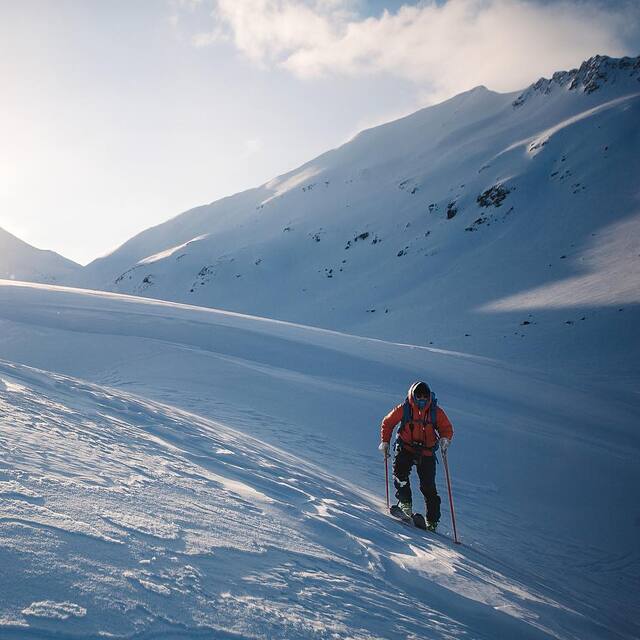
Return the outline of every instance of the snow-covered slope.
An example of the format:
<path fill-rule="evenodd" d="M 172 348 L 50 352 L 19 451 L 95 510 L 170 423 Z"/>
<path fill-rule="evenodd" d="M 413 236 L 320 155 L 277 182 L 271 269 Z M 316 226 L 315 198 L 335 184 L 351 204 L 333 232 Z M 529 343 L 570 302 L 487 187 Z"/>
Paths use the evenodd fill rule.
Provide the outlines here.
<path fill-rule="evenodd" d="M 578 69 L 541 80 L 520 94 L 496 94 L 482 86 L 397 121 L 363 132 L 350 142 L 258 188 L 194 209 L 135 237 L 112 254 L 89 265 L 81 275 L 84 286 L 258 314 L 362 334 L 501 357 L 517 354 L 519 360 L 544 367 L 550 354 L 562 356 L 568 371 L 591 367 L 593 350 L 606 352 L 618 368 L 631 371 L 639 355 L 634 338 L 640 298 L 640 58 L 616 60 L 597 56 Z"/>
<path fill-rule="evenodd" d="M 111 637 L 197 637 L 213 629 L 215 638 L 348 638 L 457 637 L 475 620 L 473 637 L 545 638 L 560 630 L 565 620 L 588 632 L 591 625 L 566 610 L 542 587 L 531 588 L 509 570 L 471 550 L 460 551 L 443 539 L 428 538 L 403 528 L 383 515 L 373 498 L 344 487 L 334 478 L 311 468 L 300 459 L 274 450 L 222 426 L 167 407 L 65 377 L 0 362 L 0 407 L 7 416 L 0 437 L 0 445 L 11 456 L 0 481 L 3 596 L 0 606 L 0 632 L 23 629 L 23 637 L 41 637 L 33 631 L 63 632 L 65 638 L 104 635 Z"/>
<path fill-rule="evenodd" d="M 69 260 L 52 251 L 38 249 L 24 242 L 15 236 L 0 228 L 0 278 L 7 279 L 45 283 L 68 282 L 81 269 L 80 265 Z"/>
<path fill-rule="evenodd" d="M 605 366 L 612 392 L 596 379 L 575 389 L 556 378 L 484 358 L 375 340 L 204 308 L 96 292 L 0 282 L 0 571 L 0 637 L 84 637 L 111 634 L 122 637 L 197 637 L 214 628 L 214 637 L 305 638 L 632 638 L 638 636 L 638 489 L 640 485 L 637 393 L 624 391 L 619 373 Z M 384 470 L 376 448 L 379 421 L 415 377 L 428 378 L 458 430 L 450 454 L 462 547 L 406 529 L 383 514 Z M 443 533 L 448 533 L 448 508 L 444 508 Z"/>

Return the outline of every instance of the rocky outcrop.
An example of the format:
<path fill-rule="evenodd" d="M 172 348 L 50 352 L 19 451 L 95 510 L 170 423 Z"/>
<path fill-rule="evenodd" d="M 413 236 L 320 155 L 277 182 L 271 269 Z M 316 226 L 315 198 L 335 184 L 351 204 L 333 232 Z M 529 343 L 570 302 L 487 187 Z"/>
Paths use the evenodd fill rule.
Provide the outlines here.
<path fill-rule="evenodd" d="M 534 94 L 549 94 L 561 87 L 565 87 L 570 91 L 580 91 L 587 94 L 597 91 L 605 84 L 629 79 L 640 82 L 640 56 L 636 57 L 611 58 L 607 56 L 597 55 L 583 62 L 579 68 L 568 71 L 561 71 L 554 73 L 550 79 L 541 78 L 521 93 L 513 103 L 514 108 L 522 107 Z"/>

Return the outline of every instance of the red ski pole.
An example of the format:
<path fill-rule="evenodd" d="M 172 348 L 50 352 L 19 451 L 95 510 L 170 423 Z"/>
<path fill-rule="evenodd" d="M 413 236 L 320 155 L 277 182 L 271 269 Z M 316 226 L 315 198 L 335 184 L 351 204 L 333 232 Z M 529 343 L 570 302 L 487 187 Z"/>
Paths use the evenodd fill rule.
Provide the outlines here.
<path fill-rule="evenodd" d="M 454 507 L 451 486 L 450 476 L 449 472 L 447 456 L 445 452 L 443 451 L 442 455 L 446 477 L 450 505 L 450 509 L 452 521 L 453 530 L 454 534 L 454 542 L 457 544 L 461 544 L 458 538 L 456 524 Z"/>
<path fill-rule="evenodd" d="M 390 510 L 389 491 L 388 466 L 388 456 L 385 452 L 384 458 L 385 466 L 385 480 L 386 496 L 386 500 L 387 510 Z"/>

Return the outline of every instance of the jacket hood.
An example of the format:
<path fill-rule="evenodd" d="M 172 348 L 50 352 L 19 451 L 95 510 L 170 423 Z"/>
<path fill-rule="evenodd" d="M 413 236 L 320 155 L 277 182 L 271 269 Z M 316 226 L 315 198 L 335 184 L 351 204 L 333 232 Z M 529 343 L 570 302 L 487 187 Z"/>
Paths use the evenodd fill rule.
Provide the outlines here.
<path fill-rule="evenodd" d="M 409 388 L 407 396 L 408 400 L 412 407 L 416 407 L 417 405 L 414 395 L 415 390 L 419 385 L 424 384 L 429 390 L 429 397 L 426 406 L 427 409 L 431 405 L 432 397 L 432 393 L 428 384 L 422 381 L 415 381 Z"/>

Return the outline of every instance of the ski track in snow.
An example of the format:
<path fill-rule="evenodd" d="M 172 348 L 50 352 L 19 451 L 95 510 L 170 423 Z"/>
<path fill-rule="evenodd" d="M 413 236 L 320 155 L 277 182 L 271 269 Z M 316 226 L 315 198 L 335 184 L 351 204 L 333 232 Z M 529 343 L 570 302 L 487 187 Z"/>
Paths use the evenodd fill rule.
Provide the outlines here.
<path fill-rule="evenodd" d="M 562 634 L 563 625 L 588 629 L 590 624 L 539 589 L 535 590 L 470 549 L 457 548 L 445 539 L 405 530 L 381 512 L 377 498 L 345 489 L 338 480 L 302 461 L 212 421 L 124 393 L 58 375 L 0 361 L 0 563 L 5 569 L 0 578 L 0 636 L 42 638 L 63 630 L 66 637 L 88 637 L 99 633 L 127 637 L 147 637 L 167 632 L 181 638 L 207 629 L 240 637 L 318 638 L 459 637 L 581 637 Z"/>

